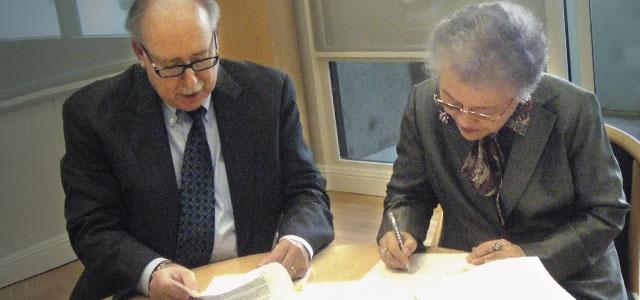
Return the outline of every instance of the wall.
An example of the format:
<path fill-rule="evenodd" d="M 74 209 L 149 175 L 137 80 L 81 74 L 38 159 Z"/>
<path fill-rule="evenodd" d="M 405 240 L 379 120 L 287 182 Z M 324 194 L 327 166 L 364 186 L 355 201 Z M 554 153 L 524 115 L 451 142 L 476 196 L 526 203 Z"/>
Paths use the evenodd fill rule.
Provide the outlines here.
<path fill-rule="evenodd" d="M 0 226 L 0 287 L 4 286 L 63 264 L 76 259 L 69 243 L 65 228 L 64 211 L 64 197 L 59 176 L 59 161 L 64 152 L 61 113 L 62 103 L 75 89 L 89 82 L 81 82 L 49 89 L 0 103 L 0 147 L 0 218 L 4 226 Z"/>
<path fill-rule="evenodd" d="M 279 69 L 289 74 L 294 83 L 297 97 L 296 101 L 301 115 L 301 120 L 304 130 L 305 139 L 310 142 L 309 131 L 307 127 L 306 105 L 303 90 L 303 83 L 294 16 L 293 0 L 217 0 L 221 10 L 221 18 L 218 26 L 221 57 L 237 60 L 248 60 Z"/>

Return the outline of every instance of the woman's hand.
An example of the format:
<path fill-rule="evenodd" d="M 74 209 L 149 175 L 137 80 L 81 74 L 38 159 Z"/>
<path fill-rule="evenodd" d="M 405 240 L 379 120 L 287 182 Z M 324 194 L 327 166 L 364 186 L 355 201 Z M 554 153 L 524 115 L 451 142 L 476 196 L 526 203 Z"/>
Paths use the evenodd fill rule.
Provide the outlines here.
<path fill-rule="evenodd" d="M 404 246 L 401 248 L 393 231 L 388 231 L 379 241 L 379 246 L 380 256 L 383 262 L 390 268 L 407 270 L 409 265 L 409 258 L 415 251 L 417 247 L 417 242 L 413 236 L 406 232 L 400 232 L 404 242 Z"/>
<path fill-rule="evenodd" d="M 500 239 L 498 240 L 492 240 L 484 242 L 475 247 L 473 247 L 471 253 L 467 257 L 467 261 L 475 265 L 483 264 L 492 261 L 501 259 L 526 256 L 522 249 L 517 245 L 510 242 L 504 239 Z"/>

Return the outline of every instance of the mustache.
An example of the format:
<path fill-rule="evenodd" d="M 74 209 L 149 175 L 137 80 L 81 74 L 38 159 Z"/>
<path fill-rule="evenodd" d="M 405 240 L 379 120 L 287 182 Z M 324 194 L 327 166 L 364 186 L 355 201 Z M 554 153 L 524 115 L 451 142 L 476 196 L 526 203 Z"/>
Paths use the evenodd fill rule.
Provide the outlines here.
<path fill-rule="evenodd" d="M 204 85 L 204 82 L 202 81 L 198 81 L 196 86 L 192 88 L 180 88 L 178 91 L 179 94 L 184 95 L 191 95 L 196 93 L 203 89 Z"/>

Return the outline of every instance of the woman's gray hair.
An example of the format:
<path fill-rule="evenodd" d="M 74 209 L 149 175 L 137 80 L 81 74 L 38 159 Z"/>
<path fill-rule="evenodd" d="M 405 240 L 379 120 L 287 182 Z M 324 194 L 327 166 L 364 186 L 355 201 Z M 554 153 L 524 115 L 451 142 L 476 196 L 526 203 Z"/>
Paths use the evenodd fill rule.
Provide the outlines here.
<path fill-rule="evenodd" d="M 149 4 L 157 0 L 135 0 L 132 4 L 129 10 L 125 25 L 126 28 L 134 40 L 142 42 L 141 20 Z M 220 14 L 220 9 L 215 0 L 190 0 L 193 1 L 199 1 L 208 13 L 212 29 L 217 28 L 217 24 Z"/>
<path fill-rule="evenodd" d="M 428 51 L 432 69 L 436 74 L 445 67 L 450 68 L 462 82 L 484 87 L 497 87 L 501 84 L 507 84 L 515 90 L 522 101 L 527 101 L 539 82 L 546 64 L 548 50 L 547 41 L 542 24 L 525 8 L 511 2 L 496 2 L 472 5 L 454 13 L 440 22 L 433 31 Z"/>

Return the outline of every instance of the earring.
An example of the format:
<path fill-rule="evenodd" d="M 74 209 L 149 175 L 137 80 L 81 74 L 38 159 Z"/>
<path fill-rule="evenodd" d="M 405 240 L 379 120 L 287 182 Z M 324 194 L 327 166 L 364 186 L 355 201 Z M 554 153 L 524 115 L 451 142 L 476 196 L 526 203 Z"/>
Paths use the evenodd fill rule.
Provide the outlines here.
<path fill-rule="evenodd" d="M 440 111 L 438 115 L 438 119 L 443 123 L 448 124 L 448 123 L 450 116 L 446 112 L 442 111 Z"/>

